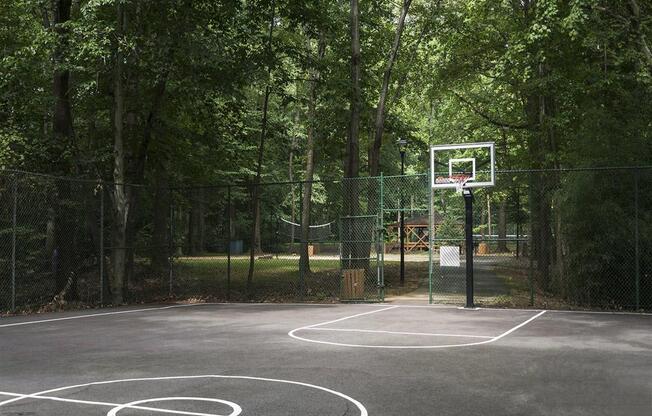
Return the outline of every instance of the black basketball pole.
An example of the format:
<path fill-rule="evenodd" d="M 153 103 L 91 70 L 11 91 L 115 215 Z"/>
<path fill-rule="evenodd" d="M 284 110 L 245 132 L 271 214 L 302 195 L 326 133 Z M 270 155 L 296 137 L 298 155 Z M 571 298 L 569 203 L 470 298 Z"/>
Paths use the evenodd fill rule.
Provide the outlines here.
<path fill-rule="evenodd" d="M 471 189 L 467 188 L 463 190 L 463 194 L 465 202 L 465 236 L 466 258 L 466 308 L 474 308 L 474 296 L 473 261 L 473 253 L 474 249 L 473 244 L 473 195 Z"/>

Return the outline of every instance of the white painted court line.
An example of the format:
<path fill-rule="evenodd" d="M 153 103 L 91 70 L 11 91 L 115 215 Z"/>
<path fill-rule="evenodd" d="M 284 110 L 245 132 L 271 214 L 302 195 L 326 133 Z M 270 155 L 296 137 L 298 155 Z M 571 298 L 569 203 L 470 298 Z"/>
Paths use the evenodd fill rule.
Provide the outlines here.
<path fill-rule="evenodd" d="M 486 310 L 500 312 L 538 312 L 542 310 L 538 308 L 511 308 L 489 307 L 477 306 L 471 309 L 463 306 L 448 304 L 428 304 L 420 305 L 382 302 L 370 303 L 265 303 L 229 302 L 210 302 L 206 303 L 181 304 L 164 307 L 144 308 L 137 311 L 142 311 L 164 309 L 174 307 L 197 306 L 207 305 L 220 306 L 236 306 L 245 307 L 268 306 L 289 307 L 287 306 L 299 307 L 326 307 L 334 309 L 346 307 L 357 308 L 370 308 L 389 307 L 439 309 L 452 309 L 465 310 L 470 312 Z M 652 312 L 616 311 L 571 310 L 555 309 L 546 309 L 547 313 L 591 314 L 616 315 L 652 316 Z M 83 315 L 91 317 L 97 314 Z M 7 318 L 0 318 L 0 320 Z"/>
<path fill-rule="evenodd" d="M 236 303 L 214 302 L 206 303 L 178 304 L 160 307 L 152 307 L 148 308 L 132 309 L 120 311 L 103 312 L 56 318 L 17 322 L 6 324 L 0 324 L 0 328 L 20 326 L 30 325 L 70 320 L 83 319 L 98 317 L 127 314 L 171 309 L 178 308 L 205 306 L 277 306 L 281 307 L 293 306 L 300 307 L 307 306 L 337 308 L 343 304 L 307 304 L 294 303 L 290 304 L 278 303 Z M 364 306 L 380 306 L 377 304 L 364 304 Z M 0 322 L 13 317 L 0 318 Z M 356 306 L 363 306 L 363 304 L 355 305 Z M 353 305 L 345 305 L 348 306 L 355 306 Z"/>
<path fill-rule="evenodd" d="M 336 322 L 390 309 L 394 308 L 386 308 L 367 313 L 359 314 L 333 321 L 326 322 L 299 328 L 293 330 L 287 333 L 289 336 L 298 340 L 313 343 L 338 346 L 360 348 L 398 349 L 439 349 L 459 347 L 464 347 L 488 344 L 499 340 L 528 324 L 544 314 L 546 310 L 540 311 L 535 315 L 523 322 L 497 336 L 481 341 L 469 343 L 454 344 L 436 345 L 378 345 L 356 344 L 334 342 L 317 340 L 306 338 L 296 335 L 296 332 L 304 330 L 310 330 L 318 326 Z"/>
<path fill-rule="evenodd" d="M 114 315 L 153 311 L 177 308 L 201 306 L 232 306 L 251 307 L 274 306 L 285 307 L 289 306 L 298 307 L 326 307 L 336 309 L 343 306 L 364 308 L 385 306 L 407 308 L 448 309 L 465 309 L 454 305 L 428 304 L 424 305 L 381 303 L 351 304 L 289 303 L 254 303 L 232 302 L 208 302 L 206 303 L 182 304 L 169 305 L 169 306 L 135 309 L 120 311 L 104 312 L 66 317 L 27 321 L 5 324 L 0 324 L 0 328 L 29 325 L 60 321 L 72 320 Z M 582 314 L 621 315 L 646 316 L 652 316 L 652 313 L 644 312 L 608 311 L 556 310 L 546 310 L 551 313 Z M 479 307 L 469 311 L 482 310 L 487 310 L 503 312 L 512 312 L 516 311 L 529 312 L 535 312 L 541 309 L 504 308 Z M 0 317 L 0 323 L 4 320 L 14 318 L 12 315 L 8 317 Z"/>
<path fill-rule="evenodd" d="M 652 313 L 642 312 L 628 312 L 612 311 L 614 312 L 606 311 L 590 311 L 568 310 L 551 310 L 548 312 L 557 313 L 580 314 L 587 314 L 608 315 L 612 315 L 616 316 L 620 315 L 635 316 L 652 316 Z"/>
<path fill-rule="evenodd" d="M 199 379 L 203 378 L 245 380 L 259 381 L 293 385 L 310 388 L 328 393 L 341 398 L 353 404 L 359 411 L 361 416 L 368 416 L 368 412 L 362 403 L 351 397 L 335 390 L 312 384 L 302 382 L 280 379 L 267 378 L 250 376 L 220 375 L 193 375 L 191 376 L 174 376 L 124 379 L 94 382 L 61 387 L 26 395 L 11 393 L 0 393 L 12 396 L 15 398 L 0 402 L 0 407 L 12 403 L 29 398 L 88 404 L 95 404 L 105 406 L 120 406 L 120 404 L 107 403 L 103 402 L 88 402 L 48 396 L 43 396 L 49 394 L 74 389 L 80 389 L 85 387 L 106 385 L 119 383 L 172 380 Z M 162 412 L 161 409 L 146 409 L 150 410 Z M 172 412 L 180 414 L 176 411 Z"/>
<path fill-rule="evenodd" d="M 388 303 L 380 303 L 378 304 L 358 304 L 361 306 L 372 306 L 395 305 L 404 308 L 419 308 L 442 309 L 457 309 L 473 311 L 476 310 L 487 310 L 501 312 L 512 312 L 516 311 L 527 312 L 536 312 L 542 310 L 534 308 L 530 309 L 520 308 L 508 308 L 486 307 L 477 307 L 473 309 L 468 309 L 464 307 L 460 307 L 455 305 L 435 304 L 416 305 L 414 304 Z M 648 312 L 620 311 L 603 311 L 581 310 L 548 309 L 548 313 L 588 314 L 617 315 L 651 316 L 652 316 L 652 313 Z"/>
<path fill-rule="evenodd" d="M 514 327 L 500 335 L 496 337 L 492 340 L 490 341 L 492 342 L 496 341 L 514 332 L 515 331 L 531 322 L 545 313 L 547 312 L 544 310 L 520 324 Z"/>
<path fill-rule="evenodd" d="M 384 308 L 378 309 L 371 311 L 357 314 L 337 319 L 329 321 L 311 325 L 302 328 L 304 329 L 309 328 L 314 328 L 320 326 L 331 324 L 358 317 L 372 314 L 384 311 L 398 308 L 400 306 L 392 306 Z"/>
<path fill-rule="evenodd" d="M 493 336 L 475 335 L 454 334 L 440 333 L 431 333 L 409 332 L 391 331 L 375 330 L 355 329 L 333 328 L 312 327 L 308 327 L 303 330 L 325 331 L 348 332 L 375 333 L 401 335 L 427 336 L 446 337 L 454 337 L 477 338 L 482 338 L 487 339 L 494 338 Z"/>
<path fill-rule="evenodd" d="M 108 412 L 106 416 L 116 416 L 122 409 L 128 409 L 141 404 L 148 403 L 156 403 L 164 401 L 184 401 L 207 402 L 224 404 L 230 407 L 232 411 L 228 416 L 239 416 L 242 412 L 242 408 L 236 403 L 220 399 L 193 397 L 163 397 L 161 398 L 155 398 L 135 401 L 115 407 Z M 221 416 L 223 415 L 194 413 L 203 416 Z"/>
<path fill-rule="evenodd" d="M 196 304 L 187 304 L 173 305 L 162 307 L 157 307 L 137 309 L 133 309 L 121 311 L 104 312 L 92 314 L 78 315 L 66 317 L 46 319 L 30 321 L 26 321 L 7 324 L 1 324 L 0 328 L 19 326 L 30 325 L 53 322 L 90 318 L 106 316 L 127 314 L 170 309 L 177 308 L 211 305 L 216 305 L 211 303 L 198 303 Z"/>
<path fill-rule="evenodd" d="M 138 406 L 137 404 L 123 404 L 106 402 L 72 399 L 49 396 L 45 396 L 37 394 L 21 394 L 5 392 L 0 392 L 0 394 L 11 396 L 17 398 L 10 401 L 0 402 L 0 406 L 25 399 L 34 399 L 79 404 L 90 405 L 116 408 L 120 410 L 125 409 L 130 409 L 143 410 L 162 413 L 191 416 L 220 416 L 222 415 L 175 410 L 142 406 Z M 237 416 L 242 412 L 239 406 L 235 409 L 240 409 L 240 412 L 233 411 L 227 416 Z M 139 401 L 139 403 L 146 402 L 144 401 Z"/>

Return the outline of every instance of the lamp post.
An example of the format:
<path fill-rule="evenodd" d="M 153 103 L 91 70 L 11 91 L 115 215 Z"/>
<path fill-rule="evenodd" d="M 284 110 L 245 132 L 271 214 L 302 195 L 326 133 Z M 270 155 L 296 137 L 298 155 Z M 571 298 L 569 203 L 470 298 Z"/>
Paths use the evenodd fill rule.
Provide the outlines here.
<path fill-rule="evenodd" d="M 405 281 L 405 222 L 403 192 L 402 186 L 401 188 L 401 193 L 399 210 L 400 220 L 400 229 L 399 233 L 400 239 L 400 285 L 403 286 Z M 401 157 L 401 176 L 405 175 L 405 156 L 407 144 L 407 140 L 403 139 L 399 139 L 397 142 L 399 149 Z"/>

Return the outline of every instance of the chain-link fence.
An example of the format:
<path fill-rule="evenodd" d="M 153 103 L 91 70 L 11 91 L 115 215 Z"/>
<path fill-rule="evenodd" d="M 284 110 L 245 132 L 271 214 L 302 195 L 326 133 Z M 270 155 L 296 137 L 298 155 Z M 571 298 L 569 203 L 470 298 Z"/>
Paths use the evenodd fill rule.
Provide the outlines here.
<path fill-rule="evenodd" d="M 466 289 L 464 245 L 464 200 L 454 191 L 431 191 L 428 175 L 399 176 L 321 181 L 193 187 L 145 187 L 7 171 L 0 173 L 0 311 L 46 310 L 106 304 L 195 298 L 230 301 L 380 301 L 388 297 L 463 304 Z M 495 187 L 474 190 L 474 266 L 476 303 L 488 305 L 559 308 L 586 307 L 617 309 L 652 309 L 652 168 L 636 168 L 498 172 Z M 442 252 L 455 253 L 452 263 L 442 262 Z"/>
<path fill-rule="evenodd" d="M 650 221 L 652 197 L 652 168 L 621 168 L 617 169 L 580 169 L 537 171 L 498 171 L 495 187 L 474 190 L 474 283 L 476 300 L 483 304 L 512 306 L 536 305 L 549 308 L 594 307 L 612 309 L 652 309 L 651 246 Z M 464 256 L 460 256 L 459 266 L 442 266 L 438 258 L 441 246 L 455 247 L 464 254 L 464 199 L 453 191 L 435 191 L 433 195 L 434 236 L 433 301 L 463 303 L 466 281 Z"/>
<path fill-rule="evenodd" d="M 340 286 L 339 247 L 339 215 L 341 203 L 341 182 L 323 182 L 301 183 L 286 183 L 174 189 L 173 193 L 172 216 L 172 245 L 174 249 L 174 265 L 172 269 L 173 293 L 182 296 L 203 296 L 226 300 L 280 301 L 289 299 L 304 300 L 338 299 Z"/>
<path fill-rule="evenodd" d="M 69 180 L 55 180 L 46 176 L 14 173 L 0 175 L 0 310 L 10 310 L 32 305 L 43 308 L 64 302 L 64 297 L 75 302 L 92 303 L 98 301 L 102 289 L 98 269 L 100 254 L 99 248 L 101 236 L 99 211 L 101 199 L 93 183 Z"/>

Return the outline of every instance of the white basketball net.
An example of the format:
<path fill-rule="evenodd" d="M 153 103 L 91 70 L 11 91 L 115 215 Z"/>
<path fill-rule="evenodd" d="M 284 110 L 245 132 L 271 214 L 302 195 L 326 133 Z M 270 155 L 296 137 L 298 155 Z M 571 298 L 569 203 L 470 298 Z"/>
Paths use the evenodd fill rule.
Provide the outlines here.
<path fill-rule="evenodd" d="M 471 179 L 471 175 L 460 174 L 449 176 L 440 176 L 435 179 L 435 182 L 439 184 L 448 183 L 455 184 L 455 188 L 456 192 L 461 194 L 467 182 Z"/>

